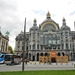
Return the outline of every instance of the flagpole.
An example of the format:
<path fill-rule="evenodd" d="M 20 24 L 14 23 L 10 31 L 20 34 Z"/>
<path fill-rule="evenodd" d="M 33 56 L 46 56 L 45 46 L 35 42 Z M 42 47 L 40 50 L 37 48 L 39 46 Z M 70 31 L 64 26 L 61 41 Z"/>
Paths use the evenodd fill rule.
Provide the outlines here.
<path fill-rule="evenodd" d="M 26 48 L 25 44 L 26 46 L 25 41 L 26 37 L 25 39 L 26 27 L 26 17 L 25 19 L 24 30 L 24 44 L 23 53 L 22 64 L 22 71 L 24 71 L 24 60 L 25 48 L 26 50 L 25 46 Z"/>

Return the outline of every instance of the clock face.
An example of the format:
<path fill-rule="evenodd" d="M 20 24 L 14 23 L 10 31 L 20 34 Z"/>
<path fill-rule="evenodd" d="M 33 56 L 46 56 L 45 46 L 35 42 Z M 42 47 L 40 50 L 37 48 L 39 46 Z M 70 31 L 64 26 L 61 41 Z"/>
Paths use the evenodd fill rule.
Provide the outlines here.
<path fill-rule="evenodd" d="M 47 31 L 45 32 L 51 31 L 55 31 L 56 29 L 52 24 L 48 24 L 43 27 L 43 31 Z"/>

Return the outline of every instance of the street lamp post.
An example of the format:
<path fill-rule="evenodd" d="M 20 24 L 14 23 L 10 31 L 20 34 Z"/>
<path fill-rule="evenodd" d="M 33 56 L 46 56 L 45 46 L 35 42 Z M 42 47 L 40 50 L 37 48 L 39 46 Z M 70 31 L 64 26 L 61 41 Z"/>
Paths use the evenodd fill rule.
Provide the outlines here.
<path fill-rule="evenodd" d="M 26 36 L 25 38 L 26 30 L 26 17 L 25 19 L 24 30 L 24 46 L 23 53 L 22 64 L 22 71 L 24 71 L 24 56 L 25 50 L 26 48 L 25 49 L 26 45 L 25 47 L 26 43 L 25 45 L 26 40 L 25 42 Z"/>

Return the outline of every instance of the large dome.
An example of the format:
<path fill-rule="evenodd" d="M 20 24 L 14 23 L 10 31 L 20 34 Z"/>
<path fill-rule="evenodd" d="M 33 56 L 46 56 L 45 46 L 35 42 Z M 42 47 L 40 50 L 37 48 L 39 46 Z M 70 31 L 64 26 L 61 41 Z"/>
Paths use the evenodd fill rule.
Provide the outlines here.
<path fill-rule="evenodd" d="M 69 29 L 71 28 L 66 25 L 67 26 L 63 26 L 65 25 L 61 26 L 61 29 Z"/>
<path fill-rule="evenodd" d="M 35 30 L 33 29 L 38 30 L 39 29 L 38 26 L 33 26 L 29 29 L 31 30 Z"/>
<path fill-rule="evenodd" d="M 18 33 L 18 36 L 16 36 L 16 40 L 20 40 L 24 39 L 23 35 L 24 37 L 24 34 L 22 30 L 19 35 Z"/>
<path fill-rule="evenodd" d="M 47 28 L 53 30 L 51 29 L 56 30 L 60 29 L 59 28 L 59 25 L 53 20 L 51 18 L 51 14 L 48 12 L 46 16 L 46 18 L 40 25 L 40 30 L 42 30 L 43 32 L 44 28 L 47 29 Z"/>

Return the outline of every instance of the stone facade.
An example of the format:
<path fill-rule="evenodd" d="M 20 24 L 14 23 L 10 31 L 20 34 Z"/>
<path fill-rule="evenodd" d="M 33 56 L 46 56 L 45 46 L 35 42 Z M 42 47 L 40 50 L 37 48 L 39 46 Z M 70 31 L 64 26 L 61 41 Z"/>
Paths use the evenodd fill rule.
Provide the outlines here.
<path fill-rule="evenodd" d="M 0 52 L 3 53 L 8 53 L 8 44 L 9 38 L 6 34 L 6 36 L 2 35 L 1 30 L 0 32 Z"/>
<path fill-rule="evenodd" d="M 26 43 L 25 55 L 29 60 L 34 61 L 38 61 L 39 59 L 40 54 L 42 56 L 46 55 L 44 56 L 47 56 L 48 55 L 50 51 L 54 49 L 55 50 L 56 50 L 57 57 L 58 56 L 62 56 L 67 55 L 69 59 L 70 60 L 74 60 L 74 55 L 75 45 L 75 41 L 74 43 L 75 39 L 75 31 L 71 31 L 70 27 L 68 25 L 67 27 L 66 20 L 64 17 L 62 21 L 62 25 L 63 26 L 59 27 L 59 24 L 54 21 L 51 17 L 51 14 L 48 12 L 46 16 L 46 18 L 39 26 L 38 28 L 37 24 L 37 20 L 35 19 L 34 18 L 33 25 L 29 30 L 29 32 L 26 32 L 26 41 L 25 45 Z M 24 44 L 23 46 L 24 42 L 23 38 L 24 34 L 21 30 L 20 35 L 19 33 L 17 37 L 16 35 L 15 42 L 15 53 L 18 54 L 22 54 L 23 48 L 24 50 Z"/>

